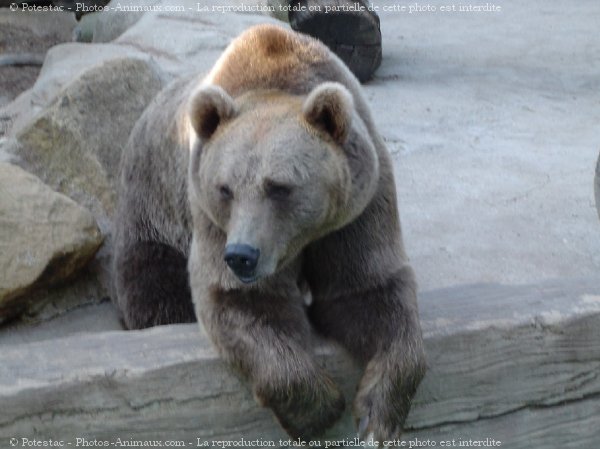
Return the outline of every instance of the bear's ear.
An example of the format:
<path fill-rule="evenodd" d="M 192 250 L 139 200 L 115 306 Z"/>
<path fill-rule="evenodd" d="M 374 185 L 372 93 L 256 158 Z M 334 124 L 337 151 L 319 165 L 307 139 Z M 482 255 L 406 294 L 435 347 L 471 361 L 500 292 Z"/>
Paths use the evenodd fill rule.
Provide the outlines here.
<path fill-rule="evenodd" d="M 198 135 L 202 140 L 206 140 L 211 137 L 222 122 L 232 117 L 236 114 L 236 109 L 233 100 L 220 86 L 213 85 L 203 86 L 194 93 L 189 104 L 189 115 L 192 126 Z"/>
<path fill-rule="evenodd" d="M 305 101 L 303 107 L 303 114 L 308 123 L 324 131 L 332 137 L 337 144 L 342 144 L 346 139 L 350 129 L 352 117 L 352 112 L 354 107 L 352 97 L 350 93 L 344 86 L 339 83 L 331 82 L 326 82 L 314 88 Z"/>

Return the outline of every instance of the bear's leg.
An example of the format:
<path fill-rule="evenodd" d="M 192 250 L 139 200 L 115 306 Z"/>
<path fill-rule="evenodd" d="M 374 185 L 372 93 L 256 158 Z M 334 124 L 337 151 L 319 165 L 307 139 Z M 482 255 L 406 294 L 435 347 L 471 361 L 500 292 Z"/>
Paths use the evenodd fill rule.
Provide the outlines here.
<path fill-rule="evenodd" d="M 127 328 L 132 329 L 139 329 L 158 325 L 189 322 L 196 321 L 189 284 L 186 257 L 172 246 L 157 242 L 145 241 L 131 244 L 116 254 L 116 263 L 115 267 L 118 302 Z"/>
<path fill-rule="evenodd" d="M 343 395 L 325 371 L 319 367 L 310 351 L 310 328 L 300 296 L 295 301 L 273 294 L 237 290 L 223 291 L 218 290 L 205 294 L 198 311 L 206 329 L 224 358 L 250 379 L 255 397 L 261 405 L 271 408 L 283 428 L 291 437 L 306 440 L 321 434 L 341 416 L 345 406 Z"/>
<path fill-rule="evenodd" d="M 425 372 L 425 361 L 416 300 L 416 286 L 412 269 L 405 265 L 383 283 L 373 288 L 348 292 L 337 297 L 315 298 L 309 312 L 312 321 L 319 332 L 339 342 L 365 365 L 365 371 L 358 388 L 353 411 L 358 423 L 360 437 L 372 434 L 377 441 L 396 439 L 402 434 L 402 426 L 410 408 L 412 398 Z"/>

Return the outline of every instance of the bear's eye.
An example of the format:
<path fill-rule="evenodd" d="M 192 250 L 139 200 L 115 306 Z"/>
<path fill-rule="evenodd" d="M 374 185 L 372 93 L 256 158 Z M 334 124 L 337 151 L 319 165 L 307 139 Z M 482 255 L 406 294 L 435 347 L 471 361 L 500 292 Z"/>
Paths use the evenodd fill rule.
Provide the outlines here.
<path fill-rule="evenodd" d="M 218 187 L 219 193 L 222 199 L 229 200 L 233 198 L 233 194 L 229 186 L 225 185 L 221 185 Z"/>
<path fill-rule="evenodd" d="M 287 185 L 279 183 L 272 181 L 266 181 L 264 185 L 265 192 L 268 197 L 275 199 L 284 199 L 290 196 L 292 192 L 292 186 Z"/>

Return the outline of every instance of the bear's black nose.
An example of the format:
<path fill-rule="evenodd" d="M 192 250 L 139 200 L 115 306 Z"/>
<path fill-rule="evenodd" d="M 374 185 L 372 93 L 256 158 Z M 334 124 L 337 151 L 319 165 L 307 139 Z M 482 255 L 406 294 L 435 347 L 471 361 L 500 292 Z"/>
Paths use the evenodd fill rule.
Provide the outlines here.
<path fill-rule="evenodd" d="M 225 248 L 224 260 L 237 277 L 244 282 L 252 282 L 255 278 L 255 270 L 257 266 L 260 254 L 260 250 L 245 244 L 228 244 Z"/>

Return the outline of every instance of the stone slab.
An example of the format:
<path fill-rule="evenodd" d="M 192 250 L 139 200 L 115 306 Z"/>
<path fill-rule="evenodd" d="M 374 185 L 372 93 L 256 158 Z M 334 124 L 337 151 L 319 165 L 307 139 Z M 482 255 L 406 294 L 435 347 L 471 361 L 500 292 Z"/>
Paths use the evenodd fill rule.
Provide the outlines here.
<path fill-rule="evenodd" d="M 565 447 L 589 448 L 589 441 L 600 441 L 596 397 L 600 392 L 600 279 L 589 278 L 520 286 L 481 285 L 456 287 L 422 293 L 421 307 L 429 370 L 414 402 L 405 439 L 496 438 L 506 447 L 558 447 L 542 445 L 552 441 L 565 441 Z M 116 439 L 175 439 L 190 442 L 262 438 L 276 441 L 284 436 L 267 410 L 257 407 L 246 384 L 221 362 L 203 332 L 196 325 L 162 326 L 144 331 L 76 334 L 69 337 L 2 347 L 0 370 L 0 441 L 13 437 Z M 318 342 L 317 355 L 350 398 L 361 371 L 332 343 Z M 356 434 L 349 414 L 328 434 L 329 439 L 353 438 Z"/>

